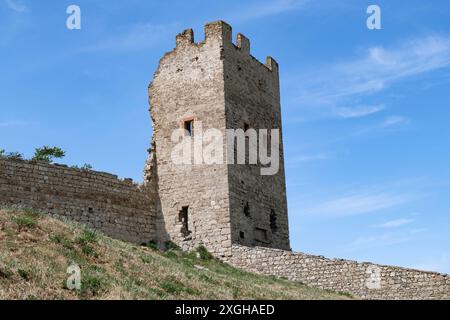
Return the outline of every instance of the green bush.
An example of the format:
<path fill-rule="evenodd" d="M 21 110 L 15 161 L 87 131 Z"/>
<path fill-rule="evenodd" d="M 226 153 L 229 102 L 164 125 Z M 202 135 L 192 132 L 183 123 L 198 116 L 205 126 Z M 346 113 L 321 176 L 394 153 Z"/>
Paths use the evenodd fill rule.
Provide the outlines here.
<path fill-rule="evenodd" d="M 13 160 L 23 160 L 23 155 L 17 152 L 11 152 L 7 153 L 4 157 L 5 158 Z"/>
<path fill-rule="evenodd" d="M 52 147 L 44 146 L 40 148 L 36 148 L 35 151 L 34 155 L 32 159 L 34 161 L 36 161 L 48 163 L 52 163 L 54 158 L 63 158 L 65 155 L 65 153 L 61 148 L 57 147 Z"/>
<path fill-rule="evenodd" d="M 78 243 L 82 244 L 89 243 L 96 243 L 98 240 L 98 234 L 95 230 L 91 230 L 91 229 L 85 227 L 83 230 L 82 234 L 76 239 Z"/>
<path fill-rule="evenodd" d="M 97 277 L 93 275 L 88 274 L 81 278 L 81 292 L 84 293 L 92 293 L 90 294 L 95 295 L 97 294 L 103 289 L 104 285 L 104 281 L 99 277 Z"/>
<path fill-rule="evenodd" d="M 93 167 L 89 164 L 85 164 L 80 168 L 83 170 L 92 170 Z"/>
<path fill-rule="evenodd" d="M 196 251 L 199 255 L 200 259 L 205 260 L 210 260 L 214 257 L 213 256 L 204 246 L 199 246 Z"/>
<path fill-rule="evenodd" d="M 156 242 L 154 240 L 150 240 L 146 245 L 146 247 L 147 247 L 153 250 L 158 250 L 158 246 Z"/>
<path fill-rule="evenodd" d="M 27 271 L 22 269 L 18 269 L 18 273 L 24 280 L 28 281 L 31 277 L 30 273 Z"/>
<path fill-rule="evenodd" d="M 178 251 L 182 249 L 178 246 L 178 245 L 171 241 L 166 241 L 165 244 L 165 249 L 168 250 L 176 250 Z"/>
<path fill-rule="evenodd" d="M 18 226 L 20 229 L 23 228 L 27 228 L 32 229 L 30 228 L 35 228 L 37 224 L 33 217 L 31 216 L 20 216 L 18 217 L 14 217 L 13 220 Z"/>

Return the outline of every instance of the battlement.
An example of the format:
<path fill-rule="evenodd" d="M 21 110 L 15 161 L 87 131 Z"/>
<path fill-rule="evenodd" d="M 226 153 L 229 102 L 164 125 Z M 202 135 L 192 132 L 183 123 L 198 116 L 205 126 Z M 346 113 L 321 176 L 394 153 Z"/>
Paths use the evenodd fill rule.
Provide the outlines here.
<path fill-rule="evenodd" d="M 251 55 L 251 48 L 249 39 L 241 33 L 237 33 L 235 45 L 232 40 L 232 27 L 226 22 L 220 20 L 208 23 L 204 27 L 204 33 L 205 37 L 204 41 L 196 43 L 193 30 L 189 28 L 185 30 L 176 36 L 176 50 L 182 50 L 190 46 L 197 46 L 217 44 L 224 47 L 227 46 L 232 46 L 243 53 L 248 55 L 253 59 L 258 62 L 269 70 L 277 72 L 278 70 L 278 63 L 272 57 L 268 56 L 265 63 L 263 63 Z"/>

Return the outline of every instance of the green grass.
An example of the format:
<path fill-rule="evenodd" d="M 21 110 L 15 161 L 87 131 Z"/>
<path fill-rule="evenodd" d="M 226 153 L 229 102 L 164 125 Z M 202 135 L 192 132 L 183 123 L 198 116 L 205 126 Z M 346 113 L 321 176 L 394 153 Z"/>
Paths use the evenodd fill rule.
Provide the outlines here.
<path fill-rule="evenodd" d="M 205 248 L 201 247 L 194 252 L 187 253 L 171 242 L 166 243 L 167 250 L 163 252 L 157 250 L 155 243 L 150 242 L 145 246 L 139 246 L 113 239 L 75 223 L 56 220 L 32 210 L 0 209 L 0 299 L 349 299 L 347 295 L 309 287 L 303 284 L 273 277 L 257 275 L 237 269 L 214 258 Z M 81 268 L 81 290 L 68 290 L 67 285 L 68 274 L 66 268 L 75 263 Z"/>

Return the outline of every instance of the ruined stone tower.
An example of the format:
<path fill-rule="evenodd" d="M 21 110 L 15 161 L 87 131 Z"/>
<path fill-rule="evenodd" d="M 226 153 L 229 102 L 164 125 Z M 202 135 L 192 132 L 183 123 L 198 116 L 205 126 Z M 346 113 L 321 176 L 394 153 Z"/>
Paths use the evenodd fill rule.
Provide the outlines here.
<path fill-rule="evenodd" d="M 250 54 L 250 41 L 241 34 L 237 35 L 236 45 L 232 43 L 232 28 L 222 20 L 205 25 L 205 41 L 196 43 L 191 28 L 176 36 L 176 48 L 161 59 L 149 89 L 150 110 L 153 123 L 152 145 L 145 171 L 145 183 L 152 187 L 158 196 L 157 207 L 159 214 L 157 225 L 159 239 L 173 241 L 187 249 L 200 243 L 216 254 L 229 255 L 232 244 L 290 249 L 285 182 L 283 147 L 280 141 L 279 171 L 273 175 L 260 175 L 260 164 L 215 164 L 196 163 L 195 159 L 192 164 L 175 164 L 171 156 L 176 143 L 171 138 L 174 130 L 178 128 L 186 129 L 188 135 L 212 128 L 218 129 L 226 137 L 225 129 L 281 129 L 281 121 L 278 64 L 269 56 L 264 65 Z M 229 151 L 224 141 L 223 146 L 224 155 Z"/>

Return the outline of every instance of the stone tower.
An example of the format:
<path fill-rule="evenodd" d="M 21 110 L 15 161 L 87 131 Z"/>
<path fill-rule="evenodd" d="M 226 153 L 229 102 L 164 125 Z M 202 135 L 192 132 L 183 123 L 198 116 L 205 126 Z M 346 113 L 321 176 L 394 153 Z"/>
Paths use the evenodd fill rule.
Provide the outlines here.
<path fill-rule="evenodd" d="M 228 162 L 207 164 L 193 157 L 192 164 L 181 164 L 173 162 L 173 151 L 177 142 L 172 139 L 173 131 L 178 128 L 185 129 L 186 135 L 192 135 L 193 145 L 197 143 L 197 133 L 213 128 L 221 132 L 225 138 L 222 145 L 224 154 L 228 154 L 226 129 L 255 129 L 281 129 L 281 121 L 278 64 L 269 56 L 264 65 L 250 54 L 250 41 L 244 36 L 238 33 L 236 44 L 232 44 L 232 28 L 222 20 L 206 24 L 204 42 L 195 43 L 192 28 L 176 36 L 176 48 L 162 57 L 149 89 L 150 110 L 153 123 L 152 145 L 145 169 L 145 180 L 158 196 L 157 206 L 159 211 L 158 226 L 159 240 L 171 240 L 186 249 L 202 244 L 217 255 L 230 255 L 232 244 L 290 249 L 282 139 L 279 146 L 279 169 L 275 175 L 260 175 L 261 164 L 232 164 Z M 243 139 L 249 144 L 249 136 Z"/>

